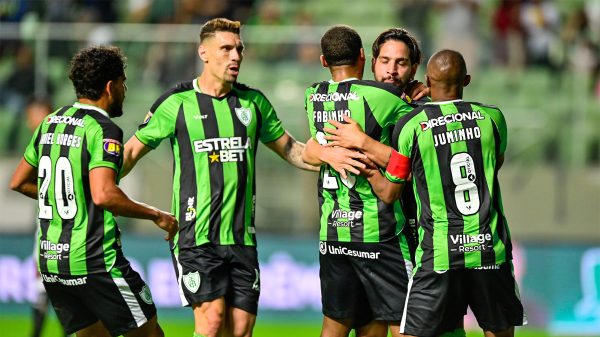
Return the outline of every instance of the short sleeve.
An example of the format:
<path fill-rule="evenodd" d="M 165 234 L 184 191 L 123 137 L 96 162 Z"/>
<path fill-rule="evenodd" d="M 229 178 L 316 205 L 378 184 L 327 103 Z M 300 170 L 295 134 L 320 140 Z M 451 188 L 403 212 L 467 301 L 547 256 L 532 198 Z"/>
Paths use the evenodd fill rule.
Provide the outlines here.
<path fill-rule="evenodd" d="M 88 150 L 90 154 L 89 170 L 99 167 L 108 167 L 114 169 L 118 174 L 121 169 L 123 157 L 123 146 L 122 142 L 123 138 L 123 132 L 119 127 L 112 123 L 108 125 L 103 125 L 95 128 L 91 128 L 87 136 L 88 144 Z"/>
<path fill-rule="evenodd" d="M 34 167 L 38 167 L 39 159 L 38 144 L 39 146 L 39 139 L 41 135 L 41 130 L 43 123 L 41 123 L 36 130 L 29 143 L 24 153 L 24 160 Z"/>
<path fill-rule="evenodd" d="M 161 142 L 164 139 L 173 137 L 175 133 L 177 115 L 182 103 L 176 96 L 170 96 L 165 99 L 161 97 L 154 104 L 139 127 L 135 135 L 142 143 L 154 150 Z"/>
<path fill-rule="evenodd" d="M 257 97 L 256 102 L 257 106 L 262 117 L 262 124 L 260 130 L 260 141 L 264 143 L 268 143 L 276 140 L 282 136 L 285 132 L 281 122 L 278 117 L 273 107 L 269 101 L 261 93 Z"/>

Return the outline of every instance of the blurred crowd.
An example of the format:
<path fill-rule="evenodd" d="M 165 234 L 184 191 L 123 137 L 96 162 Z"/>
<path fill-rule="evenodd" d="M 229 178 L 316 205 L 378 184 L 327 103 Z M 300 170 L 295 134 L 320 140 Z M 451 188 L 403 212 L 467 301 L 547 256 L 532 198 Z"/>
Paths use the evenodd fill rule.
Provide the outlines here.
<path fill-rule="evenodd" d="M 397 25 L 409 29 L 420 41 L 426 57 L 436 49 L 447 48 L 461 50 L 472 73 L 480 67 L 496 66 L 517 74 L 527 67 L 544 68 L 558 76 L 567 71 L 585 75 L 589 80 L 584 90 L 600 98 L 600 1 L 568 1 L 569 6 L 560 6 L 559 0 L 496 0 L 489 11 L 489 3 L 482 0 L 396 0 Z M 299 30 L 316 25 L 326 26 L 337 22 L 316 17 L 310 10 L 309 1 L 300 2 L 267 0 L 44 0 L 0 0 L 0 22 L 79 22 L 98 23 L 98 29 L 91 34 L 88 43 L 111 42 L 111 23 L 200 24 L 213 17 L 228 17 L 249 25 L 281 25 L 294 26 Z M 35 70 L 34 40 L 3 40 L 0 44 L 0 62 L 10 62 L 10 72 L 0 78 L 0 113 L 9 113 L 13 118 L 4 142 L 8 153 L 16 149 L 19 126 L 24 124 L 23 109 L 32 96 L 51 96 L 55 85 Z M 166 48 L 166 42 L 149 45 L 143 53 L 141 80 L 154 82 L 164 89 L 196 72 L 195 45 L 183 44 L 175 48 Z M 301 64 L 313 63 L 320 53 L 318 41 L 309 37 L 300 43 L 269 44 L 249 51 L 255 58 L 269 62 L 292 60 Z M 69 41 L 51 41 L 47 52 L 52 57 L 69 59 L 74 49 Z M 34 86 L 35 81 L 45 83 L 40 87 Z M 369 42 L 365 41 L 365 49 L 369 50 Z"/>

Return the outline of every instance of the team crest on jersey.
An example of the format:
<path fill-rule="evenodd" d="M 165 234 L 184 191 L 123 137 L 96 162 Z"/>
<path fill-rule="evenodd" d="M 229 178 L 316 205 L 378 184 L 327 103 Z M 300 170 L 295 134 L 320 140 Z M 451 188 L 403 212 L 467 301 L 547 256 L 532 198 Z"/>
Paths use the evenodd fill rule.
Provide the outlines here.
<path fill-rule="evenodd" d="M 241 123 L 247 126 L 249 125 L 252 119 L 252 112 L 249 108 L 242 107 L 238 108 L 234 108 L 237 116 Z"/>
<path fill-rule="evenodd" d="M 319 248 L 320 253 L 323 255 L 325 255 L 327 252 L 327 243 L 324 241 L 320 241 Z"/>
<path fill-rule="evenodd" d="M 146 284 L 139 293 L 140 298 L 146 303 L 150 305 L 153 304 L 153 301 L 151 293 L 149 288 Z"/>
<path fill-rule="evenodd" d="M 104 151 L 110 155 L 115 156 L 120 156 L 122 147 L 122 143 L 117 140 L 111 139 L 103 139 L 103 147 Z"/>
<path fill-rule="evenodd" d="M 201 283 L 201 279 L 200 275 L 198 271 L 190 273 L 183 275 L 183 282 L 185 286 L 190 292 L 195 293 L 197 292 L 199 288 Z"/>

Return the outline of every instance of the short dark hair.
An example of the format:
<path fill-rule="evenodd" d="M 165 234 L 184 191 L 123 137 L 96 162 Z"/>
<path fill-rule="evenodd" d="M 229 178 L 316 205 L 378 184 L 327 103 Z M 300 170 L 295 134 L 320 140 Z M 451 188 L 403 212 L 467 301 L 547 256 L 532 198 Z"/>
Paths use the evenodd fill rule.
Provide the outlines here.
<path fill-rule="evenodd" d="M 240 33 L 241 23 L 238 21 L 234 21 L 224 18 L 215 18 L 208 21 L 202 26 L 200 34 L 200 44 L 206 39 L 214 36 L 216 32 L 222 31 L 225 32 L 230 32 L 239 35 Z"/>
<path fill-rule="evenodd" d="M 106 84 L 110 81 L 114 81 L 124 75 L 125 64 L 126 58 L 118 47 L 112 46 L 93 46 L 81 50 L 75 54 L 71 61 L 69 77 L 73 84 L 77 98 L 86 98 L 94 100 L 98 100 L 102 96 L 102 92 Z"/>
<path fill-rule="evenodd" d="M 405 29 L 401 28 L 392 28 L 383 32 L 377 37 L 373 43 L 372 48 L 372 52 L 373 58 L 377 58 L 379 55 L 381 46 L 388 40 L 394 40 L 402 42 L 406 44 L 409 50 L 409 57 L 412 64 L 420 64 L 422 60 L 422 53 L 419 46 L 418 42 L 414 36 L 409 32 Z"/>
<path fill-rule="evenodd" d="M 359 58 L 362 45 L 362 41 L 360 35 L 352 28 L 346 25 L 335 25 L 327 30 L 321 39 L 321 47 L 322 53 L 329 67 L 330 66 L 354 65 Z"/>

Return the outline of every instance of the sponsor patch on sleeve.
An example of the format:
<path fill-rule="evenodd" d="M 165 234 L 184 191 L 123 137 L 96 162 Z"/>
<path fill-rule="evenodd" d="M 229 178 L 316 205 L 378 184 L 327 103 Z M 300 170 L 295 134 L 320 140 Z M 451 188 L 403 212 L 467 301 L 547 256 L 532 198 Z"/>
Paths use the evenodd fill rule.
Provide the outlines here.
<path fill-rule="evenodd" d="M 143 126 L 147 125 L 152 117 L 153 115 L 153 114 L 150 110 L 146 115 L 142 123 Z"/>
<path fill-rule="evenodd" d="M 103 139 L 103 150 L 110 155 L 114 156 L 118 156 L 117 157 L 121 155 L 122 148 L 122 144 L 118 141 L 113 139 Z"/>

